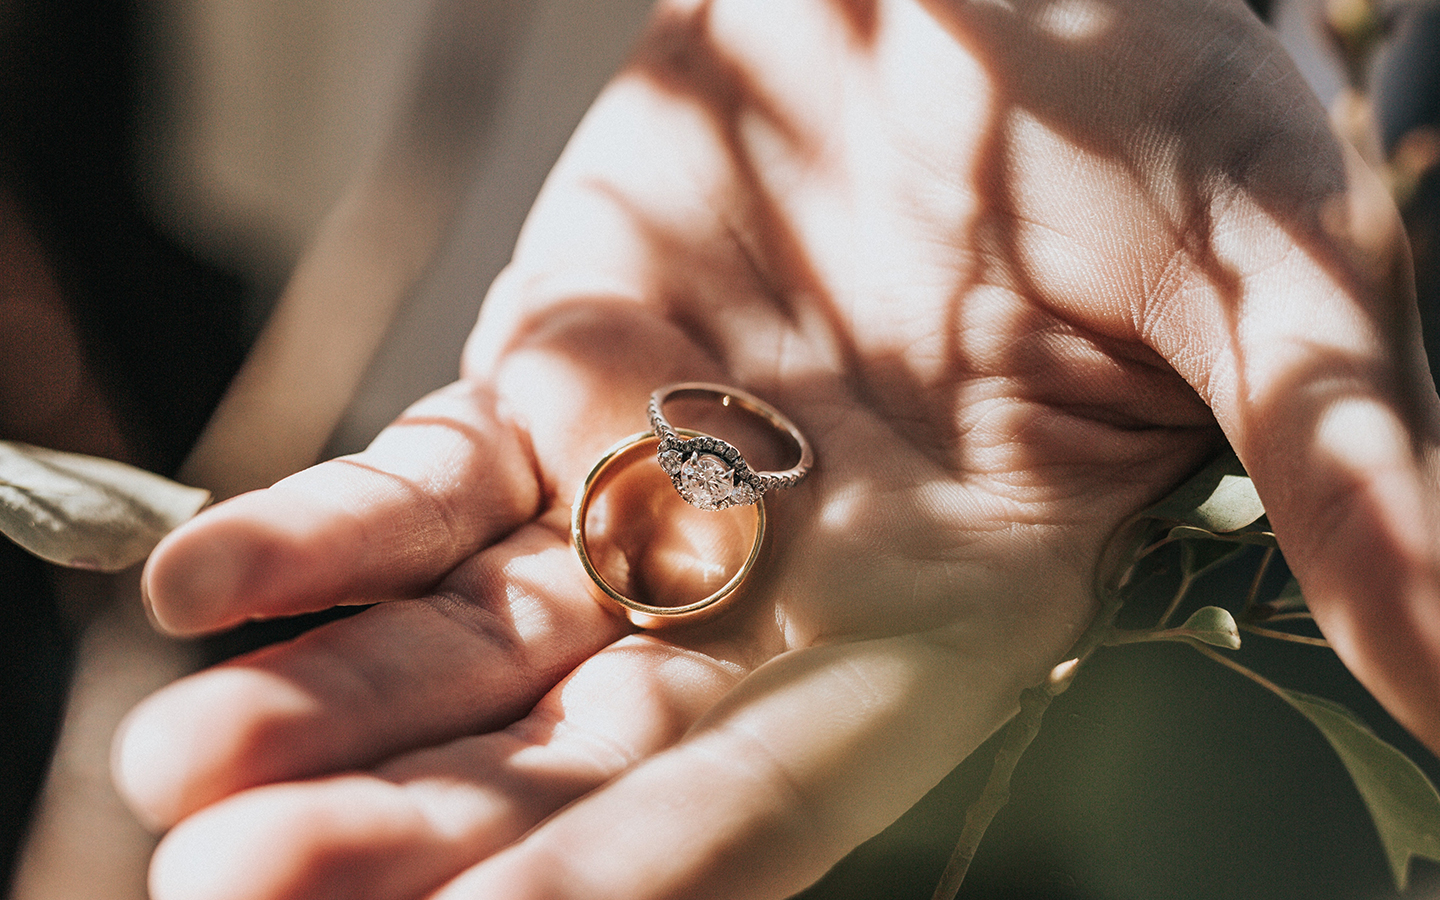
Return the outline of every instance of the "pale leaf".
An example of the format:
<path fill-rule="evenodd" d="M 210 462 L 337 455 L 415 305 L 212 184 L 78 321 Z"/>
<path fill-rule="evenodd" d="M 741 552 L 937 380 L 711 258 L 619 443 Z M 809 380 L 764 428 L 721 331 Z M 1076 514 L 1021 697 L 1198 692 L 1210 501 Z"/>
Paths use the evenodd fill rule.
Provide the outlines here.
<path fill-rule="evenodd" d="M 1236 650 L 1242 645 L 1238 628 L 1232 614 L 1221 607 L 1207 606 L 1195 611 L 1180 628 L 1175 630 L 1180 635 L 1225 649 Z"/>
<path fill-rule="evenodd" d="M 64 566 L 111 572 L 122 570 L 143 560 L 164 535 L 196 514 L 209 500 L 209 493 L 115 461 L 0 441 L 0 532 L 36 556 Z"/>
<path fill-rule="evenodd" d="M 1421 769 L 1400 751 L 1380 738 L 1346 708 L 1329 700 L 1279 687 L 1278 694 L 1314 724 L 1334 749 L 1352 778 L 1376 826 L 1397 887 L 1404 892 L 1408 881 L 1409 861 L 1415 856 L 1440 862 L 1440 795 Z"/>
<path fill-rule="evenodd" d="M 1264 516 L 1264 508 L 1246 472 L 1232 451 L 1227 450 L 1165 498 L 1144 512 L 1144 516 L 1193 527 L 1218 535 L 1238 531 L 1254 524 Z"/>

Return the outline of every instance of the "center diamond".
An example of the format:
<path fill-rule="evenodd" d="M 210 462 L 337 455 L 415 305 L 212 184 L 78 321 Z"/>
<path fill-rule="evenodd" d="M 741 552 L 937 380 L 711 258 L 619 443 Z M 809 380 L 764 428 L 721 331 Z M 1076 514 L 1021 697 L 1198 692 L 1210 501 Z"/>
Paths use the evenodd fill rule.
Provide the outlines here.
<path fill-rule="evenodd" d="M 721 508 L 734 489 L 733 473 L 730 467 L 720 458 L 711 454 L 696 452 L 681 465 L 678 475 L 678 490 L 682 497 L 691 504 L 702 509 L 713 510 Z"/>

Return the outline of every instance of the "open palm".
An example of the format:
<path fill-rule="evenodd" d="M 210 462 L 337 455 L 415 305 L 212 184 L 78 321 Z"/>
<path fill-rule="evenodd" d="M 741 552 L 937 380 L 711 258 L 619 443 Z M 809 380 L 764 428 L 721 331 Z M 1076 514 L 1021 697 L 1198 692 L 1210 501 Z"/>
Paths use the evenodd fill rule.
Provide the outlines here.
<path fill-rule="evenodd" d="M 633 60 L 596 103 L 547 183 L 509 268 L 489 292 L 458 383 L 418 403 L 363 454 L 326 463 L 203 515 L 156 550 L 145 583 L 158 622 L 185 633 L 357 602 L 375 607 L 167 688 L 134 712 L 116 750 L 119 784 L 150 823 L 171 827 L 151 874 L 156 897 L 784 898 L 908 807 L 1006 719 L 1090 622 L 1098 556 L 1121 521 L 1172 487 L 1228 437 L 1248 465 L 1320 621 L 1359 676 L 1432 747 L 1440 745 L 1440 641 L 1431 504 L 1436 402 L 1419 351 L 1397 226 L 1376 185 L 1338 148 L 1283 55 L 1239 2 L 1044 0 L 1012 2 L 675 2 L 662 5 Z M 566 534 L 574 489 L 609 444 L 643 429 L 650 391 L 682 379 L 734 384 L 772 401 L 808 435 L 818 462 L 808 481 L 771 497 L 772 551 L 751 586 L 725 615 L 705 624 L 640 634 L 596 604 Z M 679 555 L 637 549 L 629 564 L 651 585 L 703 580 Z"/>

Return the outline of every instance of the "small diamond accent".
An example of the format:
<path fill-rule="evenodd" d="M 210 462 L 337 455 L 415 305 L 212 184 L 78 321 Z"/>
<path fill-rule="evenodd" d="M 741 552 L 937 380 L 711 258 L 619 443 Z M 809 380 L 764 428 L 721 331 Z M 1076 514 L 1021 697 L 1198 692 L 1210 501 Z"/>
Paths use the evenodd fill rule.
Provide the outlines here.
<path fill-rule="evenodd" d="M 683 456 L 678 450 L 672 449 L 667 449 L 659 454 L 659 465 L 667 474 L 674 475 L 680 471 L 683 463 Z"/>
<path fill-rule="evenodd" d="M 758 500 L 759 495 L 751 485 L 747 482 L 737 482 L 734 487 L 730 495 L 729 500 L 731 505 L 741 506 L 751 504 Z"/>

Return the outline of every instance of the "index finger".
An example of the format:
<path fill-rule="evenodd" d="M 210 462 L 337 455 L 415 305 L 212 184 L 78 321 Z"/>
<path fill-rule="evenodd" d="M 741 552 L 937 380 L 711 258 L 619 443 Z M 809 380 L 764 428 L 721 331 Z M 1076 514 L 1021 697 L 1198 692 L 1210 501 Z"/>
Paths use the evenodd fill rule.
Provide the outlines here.
<path fill-rule="evenodd" d="M 143 575 L 144 594 L 157 624 L 171 632 L 189 634 L 219 630 L 253 618 L 292 615 L 329 608 L 421 594 L 463 560 L 536 515 L 542 492 L 526 441 L 490 390 L 460 381 L 417 402 L 360 454 L 326 462 L 263 489 L 218 504 L 168 536 L 153 552 Z"/>

